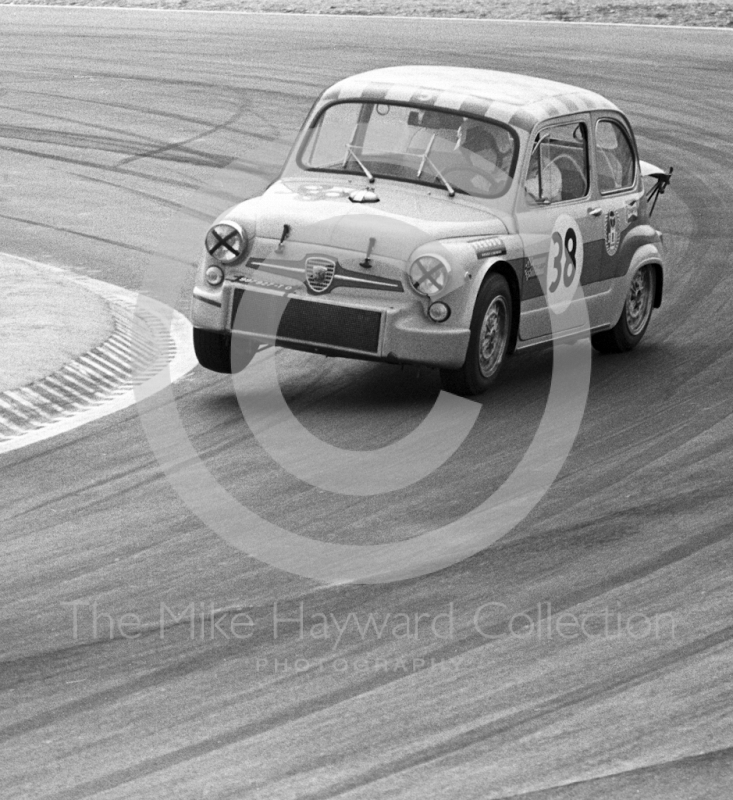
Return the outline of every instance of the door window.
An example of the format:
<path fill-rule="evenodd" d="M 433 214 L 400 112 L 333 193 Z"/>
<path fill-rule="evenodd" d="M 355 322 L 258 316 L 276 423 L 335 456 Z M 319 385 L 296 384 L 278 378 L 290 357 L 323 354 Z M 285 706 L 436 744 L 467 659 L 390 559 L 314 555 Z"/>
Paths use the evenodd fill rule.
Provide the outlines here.
<path fill-rule="evenodd" d="M 588 167 L 587 130 L 583 123 L 572 123 L 564 125 L 558 125 L 540 132 L 535 140 L 525 186 L 525 194 L 530 202 L 544 204 L 580 199 L 587 195 L 589 186 Z"/>
<path fill-rule="evenodd" d="M 599 187 L 602 194 L 633 188 L 635 181 L 635 165 L 636 161 L 633 149 L 625 132 L 619 124 L 610 120 L 599 120 L 596 126 L 596 159 Z"/>

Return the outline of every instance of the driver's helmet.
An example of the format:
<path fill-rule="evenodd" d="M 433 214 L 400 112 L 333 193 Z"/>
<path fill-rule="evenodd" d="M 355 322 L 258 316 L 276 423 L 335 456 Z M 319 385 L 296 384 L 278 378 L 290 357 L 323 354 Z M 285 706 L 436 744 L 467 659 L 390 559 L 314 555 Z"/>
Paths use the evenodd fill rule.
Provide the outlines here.
<path fill-rule="evenodd" d="M 463 149 L 470 151 L 478 156 L 502 169 L 506 169 L 505 161 L 509 158 L 512 150 L 512 142 L 510 133 L 497 126 L 473 120 L 467 119 L 464 124 L 460 143 Z"/>
<path fill-rule="evenodd" d="M 496 141 L 491 132 L 485 124 L 475 121 L 469 120 L 464 123 L 464 128 L 461 145 L 463 149 L 468 150 L 495 164 L 498 156 L 498 149 Z"/>

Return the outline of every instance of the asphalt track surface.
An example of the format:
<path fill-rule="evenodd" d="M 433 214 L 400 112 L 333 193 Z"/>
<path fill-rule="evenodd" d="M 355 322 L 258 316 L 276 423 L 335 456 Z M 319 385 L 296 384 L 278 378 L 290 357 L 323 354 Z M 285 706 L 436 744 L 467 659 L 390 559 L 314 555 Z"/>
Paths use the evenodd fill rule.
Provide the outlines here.
<path fill-rule="evenodd" d="M 496 546 L 438 573 L 388 585 L 326 587 L 273 569 L 227 546 L 186 507 L 163 477 L 134 408 L 2 458 L 2 703 L 0 793 L 9 798 L 509 798 L 727 798 L 733 795 L 731 511 L 733 227 L 731 223 L 733 70 L 729 32 L 468 22 L 46 10 L 3 7 L 0 11 L 0 214 L 4 251 L 65 266 L 135 290 L 169 253 L 165 231 L 187 219 L 180 269 L 188 280 L 209 218 L 229 203 L 223 196 L 193 211 L 181 208 L 235 156 L 243 161 L 241 196 L 254 193 L 273 178 L 312 100 L 323 87 L 346 74 L 391 63 L 448 63 L 522 71 L 575 82 L 608 95 L 631 115 L 646 160 L 675 167 L 673 190 L 661 199 L 656 218 L 670 247 L 665 300 L 640 348 L 625 357 L 593 357 L 591 393 L 578 439 L 556 483 L 532 513 Z M 547 396 L 553 354 L 546 352 L 514 357 L 499 387 L 487 395 L 474 433 L 442 469 L 414 486 L 384 497 L 331 496 L 289 476 L 260 449 L 243 422 L 229 379 L 196 370 L 175 386 L 179 412 L 199 455 L 224 487 L 268 520 L 317 539 L 365 544 L 399 539 L 459 518 L 502 483 L 532 439 Z M 413 430 L 435 401 L 439 383 L 432 373 L 286 353 L 279 366 L 284 393 L 299 419 L 323 439 L 354 450 L 381 446 Z M 416 640 L 389 625 L 381 635 L 357 632 L 370 615 L 424 614 Z M 538 603 L 588 622 L 585 633 L 549 623 L 537 634 Z M 313 638 L 311 615 L 325 614 L 343 625 L 351 612 L 351 623 L 339 641 Z M 240 610 L 251 614 L 250 638 L 226 638 Z M 273 631 L 274 603 L 280 616 L 295 617 L 302 601 L 306 628 L 290 622 Z M 194 629 L 184 613 L 194 603 Z"/>

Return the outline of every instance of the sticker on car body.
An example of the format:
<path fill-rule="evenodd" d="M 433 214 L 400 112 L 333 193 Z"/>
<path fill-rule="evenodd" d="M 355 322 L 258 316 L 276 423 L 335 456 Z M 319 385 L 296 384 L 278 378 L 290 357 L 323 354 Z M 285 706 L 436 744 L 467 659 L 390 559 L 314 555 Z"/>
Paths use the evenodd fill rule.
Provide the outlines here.
<path fill-rule="evenodd" d="M 545 264 L 536 260 L 532 260 L 531 258 L 526 258 L 524 262 L 524 275 L 525 281 L 527 281 L 539 278 L 546 273 Z"/>
<path fill-rule="evenodd" d="M 604 235 L 606 252 L 609 256 L 613 256 L 617 251 L 619 246 L 621 235 L 621 223 L 619 210 L 608 210 L 604 216 Z"/>
<path fill-rule="evenodd" d="M 579 227 L 574 218 L 567 214 L 560 214 L 556 220 L 552 231 L 547 263 L 546 296 L 548 305 L 555 314 L 561 314 L 568 308 L 580 283 L 583 266 L 583 241 Z"/>
<path fill-rule="evenodd" d="M 298 187 L 296 198 L 311 201 L 329 199 L 342 199 L 348 196 L 353 190 L 352 188 L 340 186 L 324 185 L 309 184 Z"/>

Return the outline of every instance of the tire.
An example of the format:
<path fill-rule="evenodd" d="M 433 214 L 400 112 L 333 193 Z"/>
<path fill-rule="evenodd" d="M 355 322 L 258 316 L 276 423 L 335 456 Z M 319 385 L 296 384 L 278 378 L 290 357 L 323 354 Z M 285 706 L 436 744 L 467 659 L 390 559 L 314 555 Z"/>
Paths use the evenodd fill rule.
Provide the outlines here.
<path fill-rule="evenodd" d="M 640 342 L 650 322 L 653 308 L 656 289 L 656 271 L 653 265 L 644 265 L 635 272 L 625 301 L 622 313 L 617 323 L 612 329 L 591 335 L 592 346 L 599 352 L 606 354 L 630 351 Z"/>
<path fill-rule="evenodd" d="M 238 343 L 235 349 L 236 370 L 232 368 L 232 357 L 231 334 L 193 328 L 193 342 L 196 355 L 200 365 L 209 370 L 220 373 L 230 374 L 234 371 L 239 372 L 247 366 L 258 350 L 258 343 L 244 340 Z"/>
<path fill-rule="evenodd" d="M 456 370 L 440 369 L 442 387 L 446 391 L 464 396 L 481 394 L 487 390 L 496 379 L 508 355 L 513 321 L 512 297 L 507 281 L 501 275 L 491 274 L 481 287 L 473 311 L 470 337 L 465 361 L 462 367 Z"/>

